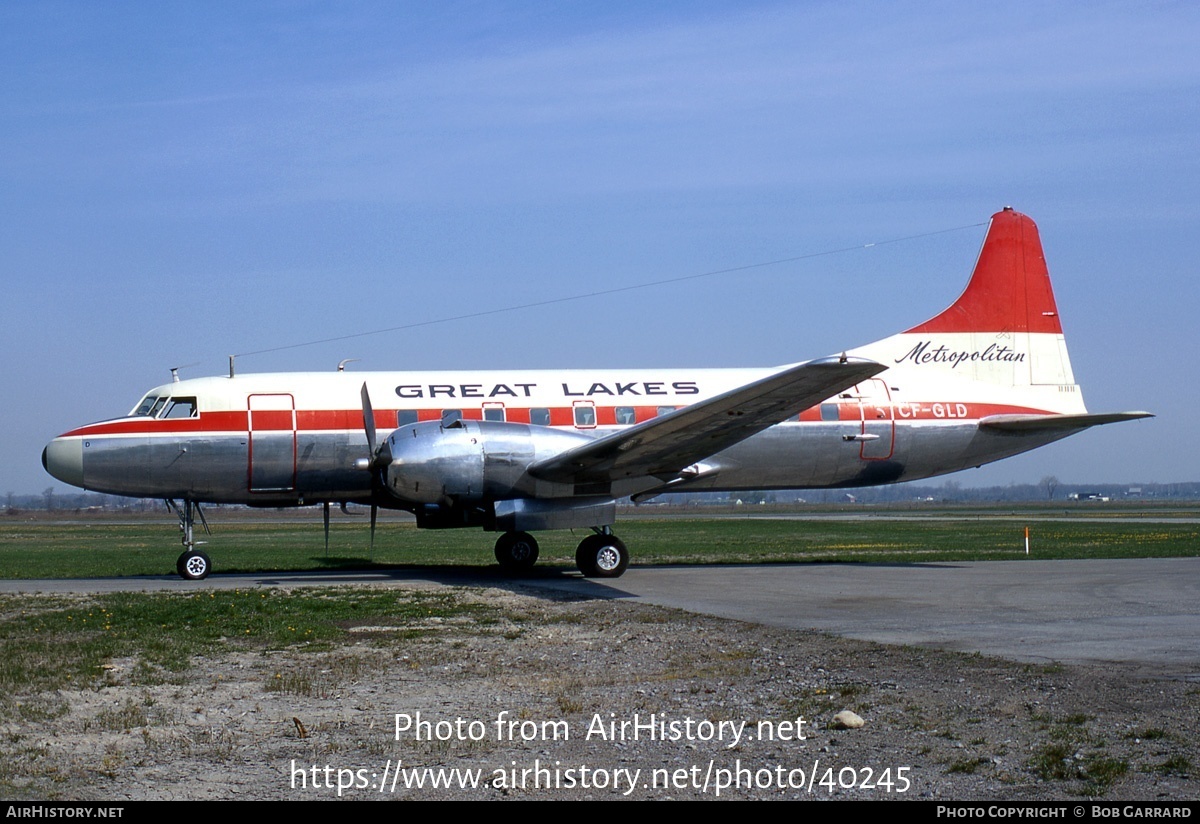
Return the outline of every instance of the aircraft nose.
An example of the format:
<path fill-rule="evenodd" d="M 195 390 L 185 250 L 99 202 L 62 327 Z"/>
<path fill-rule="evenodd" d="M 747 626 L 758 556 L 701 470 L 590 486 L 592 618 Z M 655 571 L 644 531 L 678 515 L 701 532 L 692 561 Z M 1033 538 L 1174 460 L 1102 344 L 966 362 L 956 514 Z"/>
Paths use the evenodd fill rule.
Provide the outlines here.
<path fill-rule="evenodd" d="M 45 448 L 42 455 L 42 463 L 47 472 L 62 482 L 78 487 L 84 487 L 83 459 L 83 442 L 77 438 L 55 438 Z"/>

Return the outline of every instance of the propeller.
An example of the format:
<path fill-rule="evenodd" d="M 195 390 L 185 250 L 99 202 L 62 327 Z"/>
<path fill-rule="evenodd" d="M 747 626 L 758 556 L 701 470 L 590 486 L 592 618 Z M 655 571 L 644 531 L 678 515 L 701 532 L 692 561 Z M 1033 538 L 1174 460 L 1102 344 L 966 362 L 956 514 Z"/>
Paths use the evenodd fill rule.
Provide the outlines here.
<path fill-rule="evenodd" d="M 322 503 L 323 515 L 324 532 L 325 548 L 325 552 L 326 558 L 328 558 L 330 529 L 330 503 L 326 501 Z"/>
<path fill-rule="evenodd" d="M 368 389 L 365 381 L 362 386 L 360 394 L 362 405 L 364 426 L 368 443 L 369 459 L 373 466 L 376 456 L 377 442 L 376 425 Z"/>
<path fill-rule="evenodd" d="M 371 472 L 372 486 L 372 500 L 370 510 L 370 546 L 373 553 L 378 511 L 378 505 L 374 500 L 379 484 L 377 469 L 381 457 L 378 453 L 376 423 L 367 385 L 365 381 L 362 386 L 360 394 L 363 412 L 363 420 L 368 446 L 368 458 L 357 463 Z"/>

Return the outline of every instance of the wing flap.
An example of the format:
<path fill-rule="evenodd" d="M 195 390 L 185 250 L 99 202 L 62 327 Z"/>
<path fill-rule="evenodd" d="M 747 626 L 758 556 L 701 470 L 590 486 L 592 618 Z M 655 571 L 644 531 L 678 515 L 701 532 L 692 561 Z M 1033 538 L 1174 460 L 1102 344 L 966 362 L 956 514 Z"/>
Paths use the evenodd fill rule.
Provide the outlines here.
<path fill-rule="evenodd" d="M 1153 417 L 1152 413 L 1141 411 L 1131 412 L 1087 414 L 1007 415 L 994 415 L 980 418 L 979 427 L 1006 432 L 1025 432 L 1048 431 L 1070 429 L 1075 430 L 1088 428 L 1094 426 Z"/>
<path fill-rule="evenodd" d="M 585 444 L 530 466 L 529 473 L 539 479 L 567 483 L 608 482 L 624 478 L 650 476 L 666 480 L 676 477 L 684 469 L 846 389 L 885 370 L 886 366 L 867 359 L 840 357 L 820 359 L 793 366 L 746 385 Z"/>

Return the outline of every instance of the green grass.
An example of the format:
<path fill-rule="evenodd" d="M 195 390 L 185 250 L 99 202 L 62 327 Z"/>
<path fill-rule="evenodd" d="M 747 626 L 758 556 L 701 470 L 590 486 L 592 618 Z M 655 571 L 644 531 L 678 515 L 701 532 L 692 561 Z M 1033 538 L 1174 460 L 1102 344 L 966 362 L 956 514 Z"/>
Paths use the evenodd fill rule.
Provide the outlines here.
<path fill-rule="evenodd" d="M 76 688 L 103 686 L 110 673 L 110 661 L 129 658 L 138 661 L 131 676 L 135 683 L 168 683 L 188 669 L 195 657 L 241 649 L 279 649 L 300 645 L 313 649 L 329 649 L 354 626 L 394 627 L 396 631 L 382 636 L 393 642 L 437 631 L 440 623 L 449 620 L 471 621 L 474 625 L 496 624 L 504 618 L 498 610 L 474 604 L 451 593 L 341 588 L 335 591 L 315 590 L 208 591 L 186 594 L 111 593 L 91 597 L 83 607 L 74 601 L 42 596 L 0 596 L 0 695 L 30 694 L 72 686 Z M 53 712 L 52 707 L 32 711 Z"/>
<path fill-rule="evenodd" d="M 1104 795 L 1123 776 L 1129 771 L 1129 761 L 1108 755 L 1108 743 L 1089 728 L 1089 724 L 1096 719 L 1081 712 L 1055 719 L 1049 715 L 1033 714 L 1031 719 L 1039 730 L 1046 732 L 1047 742 L 1035 751 L 1029 762 L 1029 766 L 1033 773 L 1043 780 L 1068 781 L 1076 782 L 1076 791 L 1081 795 L 1091 797 Z"/>
<path fill-rule="evenodd" d="M 954 761 L 947 767 L 946 772 L 949 774 L 959 773 L 964 774 L 974 774 L 981 768 L 988 765 L 990 763 L 989 759 L 981 757 L 976 757 L 972 758 L 965 758 Z"/>
<path fill-rule="evenodd" d="M 1191 769 L 1191 763 L 1190 759 L 1182 755 L 1173 755 L 1154 767 L 1154 771 L 1158 772 L 1164 775 L 1170 775 L 1189 776 Z"/>
<path fill-rule="evenodd" d="M 1005 512 L 1005 517 L 971 514 L 949 520 L 893 520 L 875 517 L 859 520 L 774 520 L 754 517 L 634 519 L 618 522 L 616 529 L 638 564 L 700 563 L 837 562 L 910 563 L 914 562 L 1024 559 L 1024 523 Z M 495 535 L 476 530 L 418 530 L 410 523 L 382 524 L 372 550 L 365 523 L 337 523 L 326 554 L 321 525 L 290 520 L 248 522 L 240 514 L 223 523 L 221 512 L 209 514 L 215 532 L 203 548 L 212 558 L 217 572 L 240 572 L 380 568 L 404 565 L 492 565 Z M 180 550 L 176 525 L 166 516 L 134 523 L 34 522 L 0 519 L 0 578 L 88 577 L 171 574 Z M 1200 552 L 1200 526 L 1195 523 L 1073 520 L 1064 516 L 1064 520 L 1031 520 L 1032 558 L 1047 559 L 1192 556 Z M 586 530 L 538 533 L 542 564 L 574 568 L 574 549 Z"/>

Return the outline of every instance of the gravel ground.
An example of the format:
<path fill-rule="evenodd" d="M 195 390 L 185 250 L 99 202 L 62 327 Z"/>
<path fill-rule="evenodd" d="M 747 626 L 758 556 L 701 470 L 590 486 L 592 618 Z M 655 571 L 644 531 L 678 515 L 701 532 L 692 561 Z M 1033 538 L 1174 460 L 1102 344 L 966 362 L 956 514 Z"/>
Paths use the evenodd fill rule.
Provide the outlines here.
<path fill-rule="evenodd" d="M 1186 800 L 1200 798 L 1197 707 L 1200 687 L 1124 667 L 1040 666 L 917 648 L 879 645 L 700 616 L 628 602 L 565 600 L 499 589 L 463 590 L 460 597 L 492 605 L 508 618 L 495 622 L 437 620 L 420 629 L 347 625 L 347 643 L 332 650 L 239 651 L 195 662 L 183 684 L 131 684 L 135 661 L 113 661 L 102 685 L 85 690 L 9 696 L 0 731 L 6 787 L 17 798 L 121 801 L 147 799 L 372 799 L 733 798 L 1001 800 Z M 865 721 L 859 729 L 834 729 L 834 715 L 850 709 Z M 433 779 L 455 782 L 454 787 L 430 787 Z"/>

